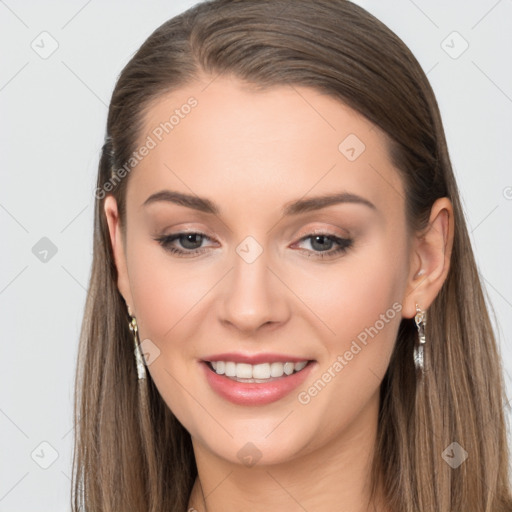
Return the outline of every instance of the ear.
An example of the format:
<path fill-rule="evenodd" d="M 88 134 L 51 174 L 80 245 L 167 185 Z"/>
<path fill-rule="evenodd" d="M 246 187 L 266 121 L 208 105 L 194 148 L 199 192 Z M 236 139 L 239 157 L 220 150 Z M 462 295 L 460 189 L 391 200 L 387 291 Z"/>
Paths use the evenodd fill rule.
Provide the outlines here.
<path fill-rule="evenodd" d="M 122 231 L 120 225 L 117 203 L 115 199 L 112 195 L 106 195 L 104 202 L 104 208 L 109 230 L 111 243 L 117 271 L 117 286 L 127 305 L 130 312 L 133 312 L 133 305 L 129 282 L 126 262 L 125 247 Z"/>
<path fill-rule="evenodd" d="M 406 292 L 402 304 L 402 315 L 406 318 L 413 318 L 416 313 L 416 303 L 424 311 L 428 309 L 439 292 L 448 274 L 453 244 L 454 230 L 453 208 L 451 202 L 448 198 L 444 197 L 435 201 L 432 207 L 428 225 L 424 230 L 416 234 L 411 247 L 410 273 L 407 283 Z"/>

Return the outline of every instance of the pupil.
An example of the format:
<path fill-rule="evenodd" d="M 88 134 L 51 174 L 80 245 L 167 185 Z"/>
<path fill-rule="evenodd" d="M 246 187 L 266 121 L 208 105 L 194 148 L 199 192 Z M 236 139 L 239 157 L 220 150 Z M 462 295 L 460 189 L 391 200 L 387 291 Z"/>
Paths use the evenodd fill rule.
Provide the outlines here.
<path fill-rule="evenodd" d="M 326 237 L 322 235 L 316 235 L 313 240 L 313 247 L 317 242 L 317 240 L 320 240 L 320 244 L 319 248 L 322 249 L 330 248 L 328 247 L 322 244 L 326 243 L 324 242 L 330 243 L 328 242 L 332 243 L 332 240 L 331 240 Z"/>
<path fill-rule="evenodd" d="M 184 242 L 184 247 L 191 249 L 198 248 L 193 246 L 197 244 L 197 240 L 193 240 L 201 236 L 197 234 L 187 234 L 182 237 L 182 242 Z M 186 245 L 190 243 L 192 247 Z M 200 241 L 199 244 L 200 246 Z"/>

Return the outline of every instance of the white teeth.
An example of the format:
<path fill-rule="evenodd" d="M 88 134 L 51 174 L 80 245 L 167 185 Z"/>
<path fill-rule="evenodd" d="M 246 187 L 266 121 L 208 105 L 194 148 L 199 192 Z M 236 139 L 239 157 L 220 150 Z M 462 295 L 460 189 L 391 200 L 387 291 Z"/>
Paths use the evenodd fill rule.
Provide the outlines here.
<path fill-rule="evenodd" d="M 290 362 L 286 362 L 283 367 L 284 373 L 288 374 L 286 375 L 290 375 L 293 373 L 294 369 L 294 363 Z"/>
<path fill-rule="evenodd" d="M 302 361 L 304 362 L 295 363 L 294 368 L 295 371 L 299 371 L 303 369 L 306 366 L 307 362 L 308 361 Z"/>
<path fill-rule="evenodd" d="M 262 364 L 258 364 L 253 366 L 252 369 L 252 378 L 261 379 L 266 379 L 270 378 L 271 375 L 270 370 L 270 364 L 268 363 L 264 363 Z"/>
<path fill-rule="evenodd" d="M 236 377 L 239 378 L 252 378 L 252 365 L 245 363 L 237 363 L 236 366 Z"/>
<path fill-rule="evenodd" d="M 228 377 L 236 377 L 236 363 L 234 362 L 225 362 L 225 375 Z"/>
<path fill-rule="evenodd" d="M 301 370 L 307 365 L 307 361 L 298 362 L 298 363 L 289 362 L 281 363 L 283 362 L 264 363 L 253 365 L 246 363 L 237 363 L 230 361 L 217 361 L 211 363 L 212 367 L 217 374 L 237 379 L 252 379 L 263 380 L 273 378 L 278 378 L 284 375 L 290 375 Z"/>
<path fill-rule="evenodd" d="M 270 369 L 271 377 L 280 377 L 282 376 L 284 372 L 283 367 L 283 363 L 279 362 L 275 362 L 270 364 Z"/>

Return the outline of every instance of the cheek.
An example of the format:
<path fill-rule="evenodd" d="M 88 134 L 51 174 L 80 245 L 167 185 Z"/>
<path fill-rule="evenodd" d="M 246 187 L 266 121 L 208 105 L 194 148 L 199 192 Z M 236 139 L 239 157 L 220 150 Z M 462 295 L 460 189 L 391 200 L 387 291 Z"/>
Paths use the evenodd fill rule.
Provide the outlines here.
<path fill-rule="evenodd" d="M 196 390 L 197 382 L 190 381 L 190 375 L 197 375 L 198 340 L 205 339 L 212 333 L 210 328 L 215 320 L 215 285 L 230 267 L 226 265 L 226 270 L 219 268 L 220 263 L 208 263 L 196 261 L 192 258 L 179 259 L 162 248 L 158 243 L 144 242 L 141 234 L 139 241 L 129 248 L 128 268 L 131 291 L 138 317 L 140 341 L 150 340 L 153 345 L 149 345 L 158 355 L 149 366 L 150 373 L 164 400 L 175 413 L 190 414 L 182 411 L 193 411 L 197 405 L 191 397 L 200 395 Z M 182 392 L 185 387 L 192 395 Z"/>
<path fill-rule="evenodd" d="M 334 266 L 324 274 L 296 279 L 298 283 L 309 283 L 298 292 L 315 316 L 323 344 L 323 352 L 317 374 L 308 385 L 300 390 L 299 401 L 310 413 L 314 410 L 328 419 L 334 430 L 336 425 L 355 417 L 377 391 L 388 367 L 401 319 L 401 303 L 407 275 L 407 250 L 405 244 L 383 237 L 347 257 L 333 270 Z M 333 408 L 332 403 L 342 403 L 344 408 Z"/>
<path fill-rule="evenodd" d="M 195 309 L 202 304 L 213 284 L 213 280 L 208 278 L 208 274 L 195 271 L 197 267 L 192 260 L 188 261 L 181 261 L 169 254 L 156 243 L 136 243 L 130 250 L 130 257 L 128 263 L 128 270 L 130 278 L 130 285 L 137 312 L 141 319 L 140 329 L 142 334 L 158 343 L 164 343 L 170 340 L 183 340 L 183 336 L 178 338 L 174 335 L 188 324 L 195 313 Z"/>
<path fill-rule="evenodd" d="M 338 435 L 339 431 L 349 426 L 353 419 L 369 412 L 368 405 L 373 402 L 389 364 L 401 319 L 401 297 L 400 293 L 401 269 L 397 261 L 383 258 L 369 265 L 362 259 L 358 262 L 361 268 L 356 272 L 355 264 L 347 274 L 341 272 L 325 282 L 323 293 L 311 294 L 305 302 L 315 305 L 315 313 L 324 323 L 319 330 L 323 333 L 323 351 L 317 373 L 307 384 L 297 391 L 296 398 L 300 408 L 311 420 L 309 426 L 318 444 Z"/>
<path fill-rule="evenodd" d="M 404 243 L 393 244 L 386 238 L 382 237 L 353 253 L 347 255 L 336 264 L 311 271 L 311 267 L 302 273 L 300 271 L 293 276 L 294 290 L 301 299 L 310 309 L 316 318 L 325 325 L 325 339 L 332 339 L 332 344 L 342 347 L 347 341 L 356 337 L 368 327 L 373 325 L 391 308 L 395 311 L 400 308 L 407 277 L 407 251 Z M 401 315 L 396 315 L 398 324 Z M 395 316 L 392 312 L 389 316 Z"/>
<path fill-rule="evenodd" d="M 200 409 L 194 397 L 200 396 L 195 383 L 189 377 L 197 372 L 197 347 L 194 343 L 202 322 L 208 321 L 204 315 L 205 310 L 212 307 L 210 291 L 215 283 L 217 274 L 205 270 L 199 273 L 193 262 L 178 262 L 157 245 L 139 243 L 132 246 L 128 266 L 131 290 L 138 317 L 140 342 L 149 339 L 153 345 L 149 345 L 156 355 L 148 369 L 159 392 L 169 408 L 192 432 L 197 430 L 195 419 L 201 418 L 204 412 Z"/>

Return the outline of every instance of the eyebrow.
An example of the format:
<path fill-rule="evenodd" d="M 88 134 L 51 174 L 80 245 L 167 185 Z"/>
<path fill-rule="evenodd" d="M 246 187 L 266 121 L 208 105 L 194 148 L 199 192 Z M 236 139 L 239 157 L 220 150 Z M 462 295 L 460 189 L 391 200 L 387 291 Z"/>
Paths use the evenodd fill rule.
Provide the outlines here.
<path fill-rule="evenodd" d="M 306 199 L 301 199 L 284 204 L 283 213 L 284 216 L 290 216 L 321 209 L 336 204 L 345 203 L 360 204 L 368 207 L 373 210 L 377 210 L 376 206 L 368 200 L 355 194 L 347 192 L 341 192 L 336 194 L 313 197 Z M 220 215 L 220 209 L 215 203 L 208 199 L 175 191 L 167 190 L 163 190 L 153 194 L 146 199 L 142 205 L 145 206 L 157 202 L 168 202 L 206 213 L 216 215 Z"/>

